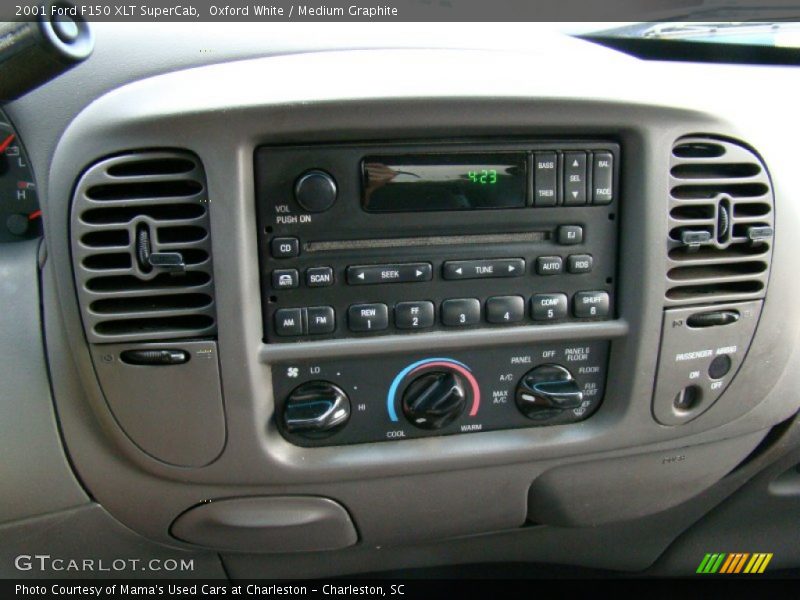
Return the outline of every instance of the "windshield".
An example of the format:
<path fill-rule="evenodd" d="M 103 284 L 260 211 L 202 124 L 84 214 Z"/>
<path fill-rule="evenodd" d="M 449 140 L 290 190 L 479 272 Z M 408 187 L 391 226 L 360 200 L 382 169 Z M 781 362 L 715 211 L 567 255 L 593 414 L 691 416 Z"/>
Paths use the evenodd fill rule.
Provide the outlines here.
<path fill-rule="evenodd" d="M 633 38 L 657 40 L 683 41 L 775 47 L 783 47 L 800 48 L 800 23 L 793 21 L 759 22 L 748 21 L 739 22 L 680 21 L 682 22 L 660 22 L 616 24 L 612 27 L 605 27 L 591 31 L 583 30 L 579 33 L 601 38 Z"/>

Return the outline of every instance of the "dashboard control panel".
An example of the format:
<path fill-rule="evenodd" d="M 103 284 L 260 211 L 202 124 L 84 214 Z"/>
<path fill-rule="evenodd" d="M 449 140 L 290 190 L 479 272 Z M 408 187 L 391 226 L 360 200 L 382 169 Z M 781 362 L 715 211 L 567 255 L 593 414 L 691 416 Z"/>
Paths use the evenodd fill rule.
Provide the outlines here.
<path fill-rule="evenodd" d="M 507 327 L 614 318 L 614 282 L 616 267 L 619 146 L 611 141 L 587 141 L 531 141 L 446 144 L 334 145 L 260 147 L 255 156 L 264 338 L 268 344 L 484 327 Z"/>
<path fill-rule="evenodd" d="M 657 421 L 668 426 L 680 425 L 696 418 L 712 406 L 732 381 L 747 355 L 761 313 L 763 300 L 665 310 L 662 328 L 662 342 L 653 403 L 653 414 Z"/>
<path fill-rule="evenodd" d="M 511 347 L 461 350 L 443 354 L 365 357 L 357 360 L 306 360 L 273 365 L 272 373 L 276 402 L 275 420 L 278 428 L 289 441 L 301 446 L 330 446 L 573 423 L 586 419 L 598 408 L 604 393 L 609 343 L 605 340 L 579 343 L 546 343 Z"/>

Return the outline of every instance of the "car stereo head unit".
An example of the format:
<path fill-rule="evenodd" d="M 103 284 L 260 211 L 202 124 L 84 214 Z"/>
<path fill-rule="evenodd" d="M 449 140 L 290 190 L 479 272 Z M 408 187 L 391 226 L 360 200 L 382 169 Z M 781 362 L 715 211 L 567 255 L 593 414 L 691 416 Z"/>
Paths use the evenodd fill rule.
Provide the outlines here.
<path fill-rule="evenodd" d="M 614 311 L 614 280 L 616 267 L 619 146 L 612 141 L 545 141 L 527 140 L 504 143 L 390 144 L 288 146 L 260 147 L 255 154 L 256 185 L 265 342 L 275 343 L 490 327 L 514 327 L 612 318 Z"/>

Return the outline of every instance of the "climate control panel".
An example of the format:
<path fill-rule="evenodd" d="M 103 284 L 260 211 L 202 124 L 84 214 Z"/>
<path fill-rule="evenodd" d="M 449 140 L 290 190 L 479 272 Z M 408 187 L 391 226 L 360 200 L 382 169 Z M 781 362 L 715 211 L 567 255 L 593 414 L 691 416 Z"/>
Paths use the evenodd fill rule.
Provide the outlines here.
<path fill-rule="evenodd" d="M 288 440 L 300 446 L 327 446 L 397 440 L 539 426 L 560 425 L 581 421 L 594 414 L 604 395 L 609 342 L 605 341 L 548 343 L 500 348 L 475 349 L 428 355 L 372 356 L 356 359 L 294 362 L 274 365 L 272 371 L 276 402 L 275 423 Z"/>

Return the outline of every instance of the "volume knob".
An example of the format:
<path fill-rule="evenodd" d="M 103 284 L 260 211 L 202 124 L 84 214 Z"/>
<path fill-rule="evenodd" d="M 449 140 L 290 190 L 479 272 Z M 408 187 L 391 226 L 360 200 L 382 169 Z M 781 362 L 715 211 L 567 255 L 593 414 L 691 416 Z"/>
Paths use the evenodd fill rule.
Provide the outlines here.
<path fill-rule="evenodd" d="M 328 173 L 324 171 L 315 169 L 306 172 L 301 175 L 296 182 L 294 192 L 296 200 L 301 207 L 307 211 L 312 212 L 323 212 L 331 208 L 336 201 L 337 197 L 337 186 L 333 177 Z"/>
<path fill-rule="evenodd" d="M 441 429 L 458 418 L 465 409 L 467 396 L 465 385 L 463 379 L 453 371 L 429 371 L 412 381 L 405 390 L 402 400 L 402 408 L 406 417 L 413 425 L 422 429 Z"/>
<path fill-rule="evenodd" d="M 311 381 L 301 385 L 291 392 L 286 401 L 282 417 L 282 424 L 286 431 L 311 438 L 325 437 L 341 429 L 349 419 L 351 411 L 349 399 L 343 390 L 334 384 L 324 381 Z"/>

